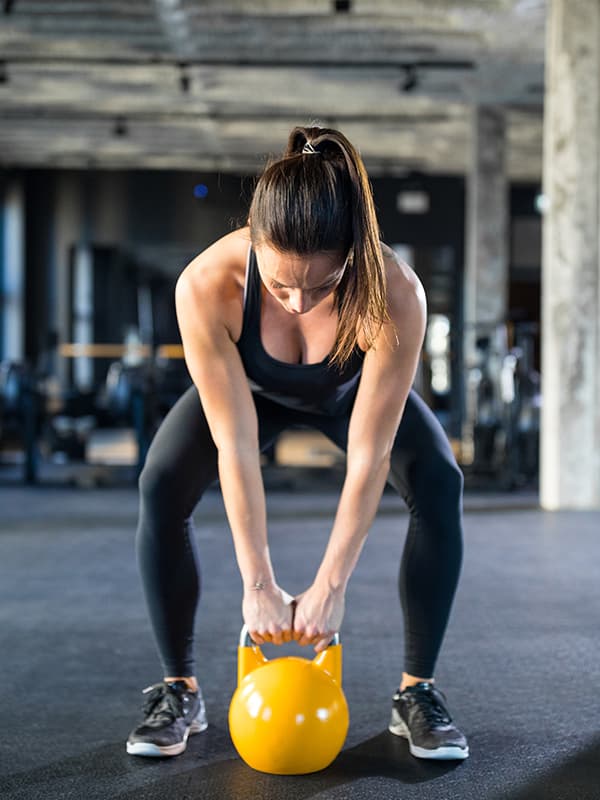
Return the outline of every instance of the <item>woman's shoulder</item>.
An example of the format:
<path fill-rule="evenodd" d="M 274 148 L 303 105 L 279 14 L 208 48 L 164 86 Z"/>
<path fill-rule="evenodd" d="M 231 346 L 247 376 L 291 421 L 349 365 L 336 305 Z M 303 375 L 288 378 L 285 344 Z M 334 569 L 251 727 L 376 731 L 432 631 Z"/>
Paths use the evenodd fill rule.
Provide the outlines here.
<path fill-rule="evenodd" d="M 385 268 L 388 309 L 392 319 L 398 314 L 403 315 L 411 308 L 416 310 L 425 308 L 425 293 L 422 284 L 413 268 L 397 255 L 391 247 L 382 242 L 382 252 Z"/>
<path fill-rule="evenodd" d="M 418 280 L 416 274 L 411 266 L 398 256 L 394 250 L 388 245 L 381 241 L 381 250 L 383 258 L 387 280 L 401 285 L 403 282 L 412 283 L 416 280 Z"/>
<path fill-rule="evenodd" d="M 196 293 L 214 295 L 215 299 L 222 295 L 243 287 L 245 278 L 246 265 L 251 242 L 248 228 L 244 227 L 236 230 L 220 238 L 196 256 L 184 269 L 178 279 L 178 284 L 182 284 Z"/>
<path fill-rule="evenodd" d="M 224 236 L 212 244 L 192 260 L 182 272 L 177 281 L 175 295 L 178 317 L 182 319 L 193 318 L 198 321 L 203 320 L 211 328 L 218 328 L 224 324 L 235 341 L 240 336 L 243 312 L 243 294 L 246 266 L 250 244 L 250 236 L 247 228 L 242 228 Z"/>

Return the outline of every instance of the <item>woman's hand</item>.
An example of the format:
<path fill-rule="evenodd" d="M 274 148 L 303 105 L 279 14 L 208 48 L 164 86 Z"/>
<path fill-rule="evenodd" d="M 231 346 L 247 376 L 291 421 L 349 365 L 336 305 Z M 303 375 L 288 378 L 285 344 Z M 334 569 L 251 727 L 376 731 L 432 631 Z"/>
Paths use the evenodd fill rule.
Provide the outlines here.
<path fill-rule="evenodd" d="M 252 639 L 258 646 L 267 642 L 279 645 L 285 642 L 289 642 L 293 639 L 292 631 L 294 607 L 294 599 L 274 583 L 266 584 L 261 588 L 245 588 L 242 608 L 243 618 Z"/>
<path fill-rule="evenodd" d="M 317 653 L 326 649 L 335 633 L 339 632 L 344 614 L 345 600 L 345 593 L 343 589 L 335 589 L 314 584 L 297 597 L 293 625 L 293 637 L 301 646 L 312 644 Z"/>

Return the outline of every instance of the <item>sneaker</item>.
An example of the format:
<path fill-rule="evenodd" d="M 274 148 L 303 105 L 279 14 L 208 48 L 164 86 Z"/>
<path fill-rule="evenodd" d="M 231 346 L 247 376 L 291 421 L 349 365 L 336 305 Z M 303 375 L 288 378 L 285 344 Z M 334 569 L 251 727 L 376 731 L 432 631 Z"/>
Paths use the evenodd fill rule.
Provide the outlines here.
<path fill-rule="evenodd" d="M 445 704 L 446 698 L 431 682 L 421 682 L 402 691 L 397 691 L 393 698 L 393 705 L 389 730 L 394 734 L 408 739 L 410 752 L 414 756 L 427 759 L 464 759 L 468 757 L 469 751 L 466 738 L 454 725 Z"/>
<path fill-rule="evenodd" d="M 201 691 L 193 692 L 188 689 L 185 681 L 176 681 L 168 683 L 161 682 L 144 689 L 145 699 L 143 707 L 144 721 L 130 733 L 127 743 L 127 750 L 129 754 L 154 757 L 175 756 L 185 751 L 189 735 L 203 731 L 207 728 L 207 724 L 204 702 Z"/>

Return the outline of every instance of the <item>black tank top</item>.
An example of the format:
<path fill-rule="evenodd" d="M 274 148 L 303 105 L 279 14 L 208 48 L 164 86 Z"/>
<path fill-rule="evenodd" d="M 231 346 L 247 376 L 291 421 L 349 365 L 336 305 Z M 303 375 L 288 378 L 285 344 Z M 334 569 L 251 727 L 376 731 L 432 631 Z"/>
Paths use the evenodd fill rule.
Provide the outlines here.
<path fill-rule="evenodd" d="M 329 355 L 319 363 L 307 364 L 292 364 L 275 359 L 267 353 L 262 344 L 260 332 L 261 304 L 261 280 L 254 251 L 250 249 L 247 263 L 242 331 L 237 345 L 245 370 L 252 391 L 280 404 L 298 410 L 330 416 L 341 414 L 348 410 L 352 404 L 358 387 L 364 356 L 364 352 L 357 347 L 341 370 L 329 364 Z"/>

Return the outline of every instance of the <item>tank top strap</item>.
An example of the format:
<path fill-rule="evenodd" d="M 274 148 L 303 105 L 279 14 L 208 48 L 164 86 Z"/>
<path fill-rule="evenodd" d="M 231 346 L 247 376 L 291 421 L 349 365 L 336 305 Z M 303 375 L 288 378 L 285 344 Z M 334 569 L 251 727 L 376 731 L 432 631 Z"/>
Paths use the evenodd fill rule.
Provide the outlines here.
<path fill-rule="evenodd" d="M 259 330 L 260 322 L 260 301 L 261 283 L 254 251 L 250 246 L 248 254 L 245 277 L 244 292 L 242 338 L 249 334 L 254 333 Z"/>

